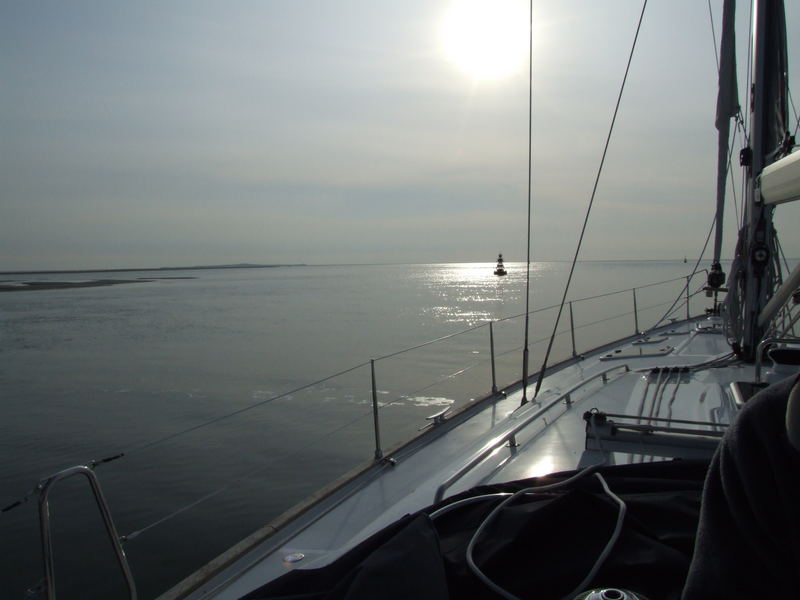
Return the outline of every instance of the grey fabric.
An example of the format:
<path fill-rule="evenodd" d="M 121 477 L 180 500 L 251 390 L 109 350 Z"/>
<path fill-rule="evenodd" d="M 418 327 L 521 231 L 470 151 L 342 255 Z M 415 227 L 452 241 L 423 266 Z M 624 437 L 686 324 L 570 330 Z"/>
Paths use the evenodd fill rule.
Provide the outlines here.
<path fill-rule="evenodd" d="M 793 387 L 789 397 L 785 420 L 787 435 L 790 442 L 795 449 L 800 453 L 800 380 Z"/>
<path fill-rule="evenodd" d="M 736 68 L 735 37 L 735 11 L 736 5 L 735 0 L 725 0 L 723 8 L 723 25 L 720 46 L 719 84 L 716 111 L 716 128 L 720 130 L 722 123 L 729 123 L 730 118 L 735 117 L 739 110 L 738 87 Z"/>
<path fill-rule="evenodd" d="M 786 412 L 790 392 L 800 378 L 795 375 L 762 391 L 750 400 L 722 440 L 709 468 L 703 492 L 701 512 L 693 558 L 682 597 L 684 600 L 746 598 L 797 598 L 797 576 L 800 566 L 800 454 L 790 443 L 786 428 Z"/>

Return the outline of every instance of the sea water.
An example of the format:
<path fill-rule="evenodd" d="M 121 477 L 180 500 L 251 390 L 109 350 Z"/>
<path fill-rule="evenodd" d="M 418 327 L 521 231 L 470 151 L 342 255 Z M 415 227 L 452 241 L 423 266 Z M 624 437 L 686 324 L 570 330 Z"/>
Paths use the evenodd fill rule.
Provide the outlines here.
<path fill-rule="evenodd" d="M 526 304 L 526 265 L 507 262 L 508 276 L 493 276 L 493 264 L 352 265 L 1 276 L 5 281 L 123 279 L 135 282 L 111 286 L 0 293 L 0 396 L 4 413 L 0 425 L 0 507 L 15 503 L 43 477 L 71 465 L 123 455 L 96 468 L 120 535 L 128 536 L 125 546 L 142 598 L 154 597 L 324 484 L 375 457 L 376 445 L 372 415 L 373 368 L 380 415 L 382 452 L 416 434 L 430 414 L 477 399 L 520 378 Z M 579 262 L 550 359 L 551 363 L 655 324 L 672 308 L 672 317 L 686 317 L 686 278 L 692 266 L 679 261 Z M 72 478 L 53 488 L 52 510 L 59 598 L 104 598 L 124 590 L 85 481 Z M 0 528 L 2 597 L 22 597 L 42 579 L 35 494 L 29 501 L 1 515 Z M 540 367 L 558 309 L 570 267 L 568 262 L 532 263 L 529 289 L 531 373 Z M 692 296 L 689 310 L 696 315 L 708 304 L 703 296 Z M 703 274 L 690 281 L 690 293 L 703 286 Z"/>

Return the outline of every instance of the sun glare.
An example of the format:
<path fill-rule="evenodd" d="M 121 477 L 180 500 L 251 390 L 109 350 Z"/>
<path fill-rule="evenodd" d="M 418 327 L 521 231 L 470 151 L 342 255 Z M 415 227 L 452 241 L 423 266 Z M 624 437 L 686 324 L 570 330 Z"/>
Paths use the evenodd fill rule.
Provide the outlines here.
<path fill-rule="evenodd" d="M 529 23 L 526 5 L 518 0 L 455 0 L 448 9 L 441 26 L 441 42 L 447 57 L 460 68 L 477 79 L 497 79 L 514 73 L 524 64 L 527 56 Z"/>

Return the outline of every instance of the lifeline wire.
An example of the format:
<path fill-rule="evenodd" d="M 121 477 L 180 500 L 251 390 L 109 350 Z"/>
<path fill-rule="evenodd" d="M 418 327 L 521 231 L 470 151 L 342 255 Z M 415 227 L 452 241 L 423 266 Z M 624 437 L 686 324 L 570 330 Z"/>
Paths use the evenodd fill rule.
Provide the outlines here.
<path fill-rule="evenodd" d="M 91 467 L 94 468 L 102 464 L 145 450 L 173 439 L 203 428 L 286 397 L 290 395 L 313 387 L 334 378 L 348 373 L 368 365 L 367 361 L 316 381 L 241 408 L 218 416 L 203 422 L 136 446 L 128 450 L 106 458 L 91 461 Z M 32 496 L 41 490 L 41 481 L 24 495 L 16 501 L 0 509 L 0 514 L 5 513 L 27 502 Z"/>
<path fill-rule="evenodd" d="M 172 512 L 143 527 L 128 534 L 121 536 L 121 541 L 126 542 L 131 541 L 147 531 L 202 503 L 227 491 L 271 465 L 260 465 L 198 499 L 180 507 Z M 328 432 L 306 446 L 283 456 L 281 460 L 287 463 L 296 456 L 324 440 L 331 437 L 370 415 L 369 413 L 365 413 Z"/>
<path fill-rule="evenodd" d="M 594 183 L 590 199 L 574 256 L 553 330 L 553 334 L 550 339 L 543 363 L 538 376 L 534 396 L 534 400 L 540 390 L 555 337 L 555 333 L 557 329 L 569 289 L 588 223 L 589 218 L 597 190 L 620 105 L 642 23 L 648 0 L 644 0 L 621 86 L 616 103 L 601 159 Z"/>
<path fill-rule="evenodd" d="M 704 255 L 710 240 L 711 235 L 714 230 L 715 224 L 715 219 L 713 219 L 703 247 L 691 273 L 686 283 L 670 307 L 658 321 L 654 325 L 644 332 L 645 335 L 651 332 L 661 325 L 661 324 L 672 312 L 687 290 L 691 279 L 698 271 L 699 264 Z"/>
<path fill-rule="evenodd" d="M 213 418 L 198 424 L 145 443 L 126 452 L 125 454 L 132 454 L 162 443 L 218 422 L 254 409 L 303 390 L 311 388 L 319 384 L 366 366 L 370 363 L 368 361 L 357 365 L 321 379 L 309 384 L 304 385 L 289 391 L 246 406 L 242 408 Z"/>
<path fill-rule="evenodd" d="M 716 36 L 714 22 L 713 13 L 711 5 L 711 0 L 708 0 L 707 5 L 708 5 L 709 17 L 712 39 L 712 44 L 714 51 L 716 68 L 719 75 L 719 54 L 717 49 Z"/>
<path fill-rule="evenodd" d="M 250 410 L 270 403 L 368 365 L 367 361 L 313 382 L 247 406 L 230 413 L 223 414 L 204 422 L 150 441 L 130 449 L 102 459 L 88 462 L 92 469 L 103 464 L 152 447 Z M 488 322 L 452 334 L 446 335 L 412 347 L 378 357 L 374 361 L 387 359 L 403 353 L 455 337 L 487 326 Z M 0 509 L 0 516 L 25 503 L 40 491 L 41 480 L 18 499 Z M 429 385 L 419 389 L 415 393 L 426 389 L 473 368 L 481 363 L 475 363 L 459 371 L 443 377 Z M 626 289 L 577 299 L 572 302 L 593 300 L 630 291 Z M 640 289 L 672 282 L 684 277 L 680 277 L 644 285 L 632 289 Z M 603 320 L 578 326 L 576 330 L 601 322 L 624 316 L 630 313 L 623 315 L 616 315 Z M 498 319 L 493 322 L 497 323 L 519 318 L 523 313 Z M 534 310 L 533 314 L 556 308 L 558 304 L 554 304 Z M 499 354 L 499 356 L 519 351 L 519 346 Z M 547 337 L 532 341 L 535 345 L 548 339 Z M 557 332 L 559 336 L 568 331 Z"/>
<path fill-rule="evenodd" d="M 739 208 L 737 203 L 735 182 L 732 175 L 732 164 L 731 159 L 735 146 L 736 132 L 741 130 L 744 139 L 747 137 L 744 128 L 745 123 L 740 104 L 736 120 L 736 127 L 734 131 L 729 152 L 728 161 L 728 173 L 731 183 L 731 189 L 733 196 L 732 201 L 736 215 L 736 221 L 737 225 L 741 226 L 739 219 Z M 718 53 L 713 13 L 710 0 L 708 0 L 709 17 L 712 39 L 712 45 L 714 49 L 716 69 L 719 75 L 719 57 Z M 791 99 L 791 91 L 789 90 L 790 101 Z M 800 126 L 800 120 L 798 120 L 798 126 Z M 744 146 L 749 145 L 745 141 Z M 748 83 L 747 89 L 750 88 Z"/>
<path fill-rule="evenodd" d="M 792 135 L 795 136 L 797 135 L 798 129 L 800 129 L 800 118 L 795 107 L 791 92 L 791 89 L 787 87 L 788 95 L 791 105 L 796 121 L 795 129 Z"/>

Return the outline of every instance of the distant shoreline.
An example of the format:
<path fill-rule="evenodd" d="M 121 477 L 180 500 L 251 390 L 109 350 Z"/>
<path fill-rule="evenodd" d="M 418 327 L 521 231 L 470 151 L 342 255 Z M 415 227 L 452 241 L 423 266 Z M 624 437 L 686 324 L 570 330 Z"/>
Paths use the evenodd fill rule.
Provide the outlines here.
<path fill-rule="evenodd" d="M 214 265 L 175 266 L 167 267 L 124 268 L 68 269 L 44 270 L 45 269 L 27 270 L 0 271 L 0 276 L 18 276 L 23 275 L 113 273 L 184 271 L 205 270 L 242 269 L 260 269 L 286 267 L 309 267 L 386 266 L 438 264 L 473 264 L 474 261 L 446 261 L 439 263 L 395 262 L 361 263 L 325 263 L 267 264 L 255 264 L 249 263 Z M 628 263 L 657 262 L 681 262 L 683 259 L 579 259 L 577 263 Z M 571 260 L 562 260 L 550 259 L 531 261 L 535 263 L 569 263 Z M 524 261 L 506 260 L 507 264 L 524 263 Z M 479 264 L 493 264 L 494 260 L 487 260 Z M 704 259 L 701 263 L 710 263 L 712 259 Z M 696 259 L 691 259 L 687 262 L 693 265 Z M 726 264 L 732 261 L 728 259 L 721 261 Z M 789 258 L 791 262 L 800 260 L 796 258 Z"/>
<path fill-rule="evenodd" d="M 118 279 L 114 280 L 99 280 L 75 282 L 45 281 L 22 282 L 18 285 L 7 285 L 0 283 L 0 293 L 7 292 L 41 291 L 46 290 L 96 287 L 124 284 L 148 282 L 154 280 L 145 279 L 129 280 Z"/>
<path fill-rule="evenodd" d="M 244 264 L 220 265 L 206 265 L 175 267 L 128 268 L 100 269 L 53 270 L 0 271 L 0 275 L 28 275 L 51 274 L 72 274 L 97 273 L 151 272 L 172 271 L 206 270 L 223 269 L 255 269 L 285 267 L 297 267 L 308 266 L 305 264 L 254 264 L 242 263 Z"/>

